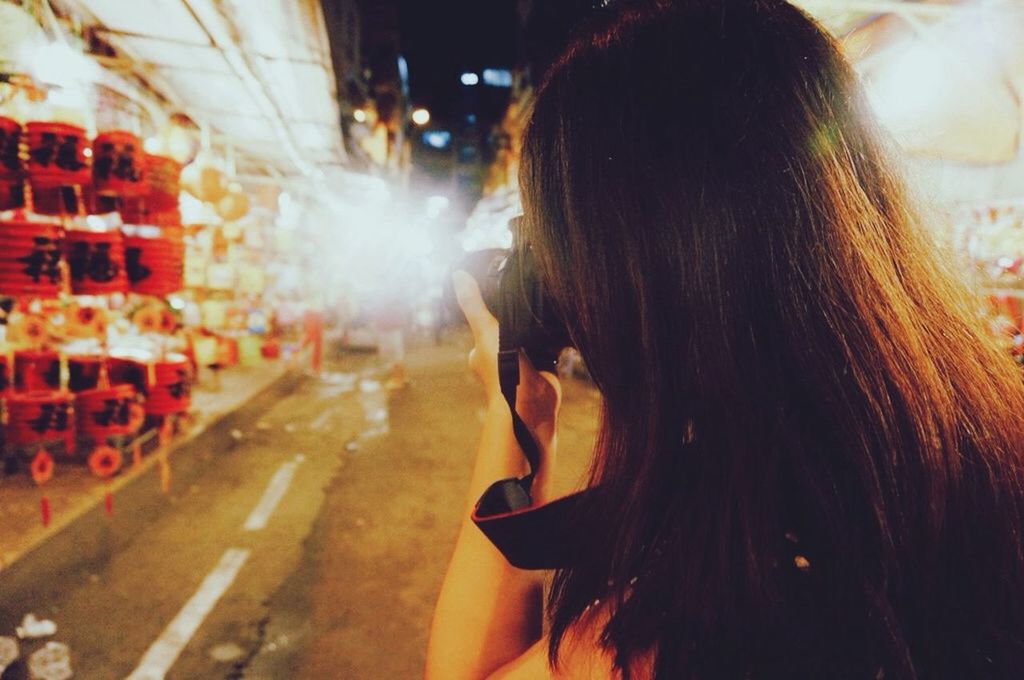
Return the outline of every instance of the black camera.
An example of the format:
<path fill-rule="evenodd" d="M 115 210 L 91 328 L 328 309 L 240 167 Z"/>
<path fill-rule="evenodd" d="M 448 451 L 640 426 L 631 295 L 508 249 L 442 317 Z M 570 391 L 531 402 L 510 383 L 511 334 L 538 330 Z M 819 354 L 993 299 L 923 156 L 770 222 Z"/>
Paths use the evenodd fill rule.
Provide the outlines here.
<path fill-rule="evenodd" d="M 496 250 L 487 252 L 485 265 L 486 269 L 478 278 L 483 301 L 498 320 L 502 349 L 522 349 L 537 370 L 554 371 L 560 352 L 571 344 L 567 328 L 553 301 L 547 293 L 539 276 L 532 252 L 528 247 L 517 247 L 510 250 Z"/>

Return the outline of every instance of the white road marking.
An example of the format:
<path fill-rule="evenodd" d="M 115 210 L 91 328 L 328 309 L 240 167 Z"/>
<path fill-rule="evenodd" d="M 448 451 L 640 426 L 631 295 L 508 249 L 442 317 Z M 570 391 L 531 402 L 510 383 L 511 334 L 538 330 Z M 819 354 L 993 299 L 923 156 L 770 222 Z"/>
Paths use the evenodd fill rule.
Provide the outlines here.
<path fill-rule="evenodd" d="M 228 548 L 217 565 L 206 577 L 196 592 L 146 652 L 138 665 L 126 680 L 162 680 L 210 611 L 232 583 L 251 554 L 248 549 Z"/>
<path fill-rule="evenodd" d="M 322 430 L 326 426 L 328 421 L 333 416 L 333 410 L 326 410 L 310 423 L 310 428 L 314 430 Z"/>
<path fill-rule="evenodd" d="M 293 460 L 281 465 L 269 482 L 262 496 L 245 521 L 243 529 L 247 531 L 256 531 L 264 529 L 267 525 L 269 519 L 286 492 L 294 476 L 297 466 L 304 458 L 301 454 Z"/>

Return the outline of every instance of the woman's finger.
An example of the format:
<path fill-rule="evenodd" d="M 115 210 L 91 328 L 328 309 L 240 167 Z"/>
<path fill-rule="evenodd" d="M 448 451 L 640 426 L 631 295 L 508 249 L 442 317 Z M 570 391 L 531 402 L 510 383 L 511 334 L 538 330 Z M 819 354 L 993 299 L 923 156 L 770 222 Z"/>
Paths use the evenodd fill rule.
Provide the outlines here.
<path fill-rule="evenodd" d="M 480 338 L 482 334 L 493 331 L 497 322 L 486 306 L 482 298 L 478 284 L 472 276 L 463 270 L 456 270 L 452 276 L 453 285 L 459 305 L 465 316 L 475 337 Z"/>

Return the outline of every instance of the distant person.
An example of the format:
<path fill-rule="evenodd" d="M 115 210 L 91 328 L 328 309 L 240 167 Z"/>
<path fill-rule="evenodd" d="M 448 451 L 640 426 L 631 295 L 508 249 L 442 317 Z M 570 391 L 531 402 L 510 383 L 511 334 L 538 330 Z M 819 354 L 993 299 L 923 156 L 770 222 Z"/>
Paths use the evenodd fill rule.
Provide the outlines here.
<path fill-rule="evenodd" d="M 314 307 L 308 307 L 303 314 L 303 334 L 301 347 L 310 346 L 310 372 L 314 375 L 320 375 L 322 368 L 322 360 L 325 324 L 322 310 Z"/>
<path fill-rule="evenodd" d="M 613 0 L 558 59 L 538 88 L 525 137 L 520 175 L 525 215 L 517 244 L 528 245 L 603 398 L 589 490 L 547 516 L 574 529 L 569 556 L 555 571 L 544 613 L 541 575 L 513 569 L 470 521 L 463 523 L 432 622 L 427 678 L 749 680 L 967 680 L 1024 678 L 1024 387 L 1020 373 L 984 334 L 962 289 L 938 257 L 891 167 L 856 75 L 833 38 L 802 11 L 780 0 Z M 471 278 L 461 275 L 457 291 L 476 338 L 471 364 L 483 383 L 489 403 L 470 491 L 471 504 L 494 480 L 522 474 L 523 463 L 497 383 L 497 327 Z M 560 388 L 552 374 L 535 372 L 523 361 L 518 408 L 544 453 L 533 501 L 550 502 Z"/>

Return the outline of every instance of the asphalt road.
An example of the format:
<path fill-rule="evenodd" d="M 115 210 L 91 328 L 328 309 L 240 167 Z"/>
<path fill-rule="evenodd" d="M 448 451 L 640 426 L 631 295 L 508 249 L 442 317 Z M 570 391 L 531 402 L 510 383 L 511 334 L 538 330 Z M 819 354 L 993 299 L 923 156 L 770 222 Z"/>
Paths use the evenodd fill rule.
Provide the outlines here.
<path fill-rule="evenodd" d="M 96 510 L 0 575 L 0 634 L 10 634 L 28 611 L 57 623 L 57 635 L 23 644 L 23 656 L 50 639 L 69 645 L 76 679 L 214 678 L 407 679 L 420 677 L 430 615 L 455 537 L 482 412 L 479 391 L 465 368 L 466 339 L 460 335 L 441 346 L 424 345 L 410 352 L 410 386 L 391 395 L 374 389 L 373 359 L 356 355 L 336 359 L 325 377 L 283 380 L 173 454 L 171 492 L 162 494 L 157 468 L 117 494 L 113 518 Z M 563 452 L 561 483 L 566 490 L 577 481 L 592 440 L 598 402 L 590 387 L 568 383 L 560 439 Z M 2 680 L 29 677 L 22 663 L 4 672 Z"/>

